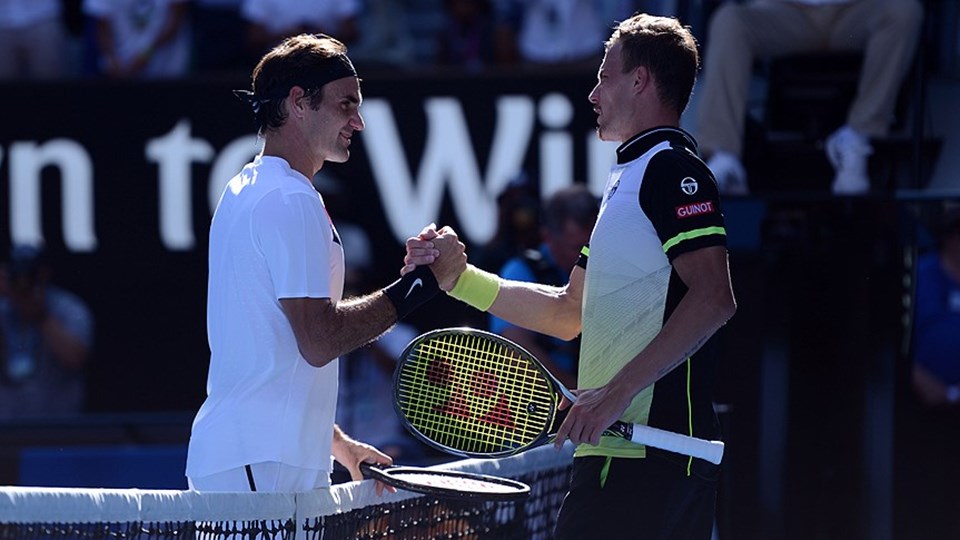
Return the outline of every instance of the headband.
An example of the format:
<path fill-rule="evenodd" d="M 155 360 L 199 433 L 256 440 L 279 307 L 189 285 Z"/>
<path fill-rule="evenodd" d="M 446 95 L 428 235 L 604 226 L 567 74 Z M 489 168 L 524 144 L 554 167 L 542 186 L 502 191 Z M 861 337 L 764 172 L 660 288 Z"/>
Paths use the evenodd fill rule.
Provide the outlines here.
<path fill-rule="evenodd" d="M 339 54 L 326 59 L 320 68 L 295 78 L 288 84 L 284 85 L 275 91 L 263 96 L 259 96 L 249 90 L 233 90 L 234 95 L 251 106 L 255 114 L 258 114 L 263 105 L 275 99 L 284 99 L 292 86 L 299 86 L 307 90 L 318 89 L 330 82 L 347 77 L 356 77 L 357 73 L 351 61 L 346 55 Z"/>

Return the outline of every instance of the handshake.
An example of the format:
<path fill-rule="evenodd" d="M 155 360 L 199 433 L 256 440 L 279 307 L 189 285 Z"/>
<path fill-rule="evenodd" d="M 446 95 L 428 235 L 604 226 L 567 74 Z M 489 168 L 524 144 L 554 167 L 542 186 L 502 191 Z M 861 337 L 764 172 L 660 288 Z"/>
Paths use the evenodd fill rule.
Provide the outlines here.
<path fill-rule="evenodd" d="M 406 254 L 404 258 L 404 265 L 399 272 L 402 277 L 420 266 L 428 265 L 442 290 L 448 292 L 452 290 L 456 284 L 458 279 L 467 267 L 467 257 L 464 244 L 460 241 L 456 232 L 450 226 L 445 226 L 438 230 L 435 224 L 431 223 L 416 236 L 408 238 L 406 242 Z"/>

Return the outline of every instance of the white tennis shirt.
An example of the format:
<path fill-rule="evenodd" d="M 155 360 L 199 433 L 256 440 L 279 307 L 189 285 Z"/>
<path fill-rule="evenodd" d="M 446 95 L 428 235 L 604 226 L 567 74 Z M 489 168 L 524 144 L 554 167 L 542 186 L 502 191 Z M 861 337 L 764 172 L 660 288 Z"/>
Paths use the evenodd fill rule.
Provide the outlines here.
<path fill-rule="evenodd" d="M 320 196 L 306 177 L 291 168 L 284 159 L 260 155 L 228 183 L 215 212 L 210 232 L 207 326 L 211 355 L 206 399 L 195 418 L 187 458 L 186 476 L 197 478 L 252 463 L 278 462 L 303 468 L 331 471 L 331 445 L 338 387 L 338 359 L 319 369 L 308 364 L 299 351 L 295 337 L 278 299 L 304 297 L 342 299 L 344 276 L 343 250 Z"/>

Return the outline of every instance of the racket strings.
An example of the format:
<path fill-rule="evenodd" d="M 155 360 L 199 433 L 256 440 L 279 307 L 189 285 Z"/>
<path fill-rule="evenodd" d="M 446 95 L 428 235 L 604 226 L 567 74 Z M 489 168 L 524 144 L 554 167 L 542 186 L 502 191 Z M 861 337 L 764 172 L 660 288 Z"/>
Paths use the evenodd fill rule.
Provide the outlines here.
<path fill-rule="evenodd" d="M 415 346 L 398 379 L 398 402 L 411 425 L 429 438 L 442 445 L 473 453 L 495 453 L 511 451 L 529 445 L 547 430 L 555 405 L 555 399 L 547 381 L 535 366 L 517 352 L 496 341 L 477 335 L 447 334 L 433 337 Z"/>

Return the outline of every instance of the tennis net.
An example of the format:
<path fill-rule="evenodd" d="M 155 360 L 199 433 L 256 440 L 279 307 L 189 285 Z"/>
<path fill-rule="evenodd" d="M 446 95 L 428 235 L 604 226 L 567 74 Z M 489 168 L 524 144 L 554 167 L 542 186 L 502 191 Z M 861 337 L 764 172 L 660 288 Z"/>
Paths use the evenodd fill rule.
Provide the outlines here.
<path fill-rule="evenodd" d="M 492 460 L 463 460 L 435 466 L 442 469 L 479 473 L 516 479 L 531 485 L 531 497 L 520 501 L 443 500 L 403 491 L 376 496 L 373 481 L 341 483 L 330 489 L 299 493 L 204 493 L 170 490 L 100 489 L 0 487 L 0 539 L 217 539 L 232 540 L 255 539 L 418 539 L 550 539 L 555 519 L 567 485 L 573 450 L 569 444 L 558 452 L 548 445 L 514 456 Z"/>

